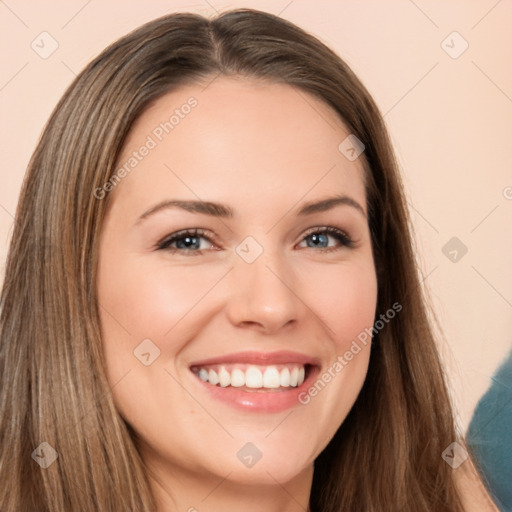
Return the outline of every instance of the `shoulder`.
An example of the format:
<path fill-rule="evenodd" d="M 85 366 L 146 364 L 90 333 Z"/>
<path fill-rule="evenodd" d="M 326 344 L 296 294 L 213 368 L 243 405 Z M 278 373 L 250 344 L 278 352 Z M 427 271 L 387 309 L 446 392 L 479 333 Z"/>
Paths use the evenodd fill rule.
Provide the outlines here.
<path fill-rule="evenodd" d="M 468 458 L 465 463 L 454 471 L 454 480 L 460 494 L 465 512 L 499 512 L 499 510 L 493 502 L 480 477 L 471 459 L 472 458 Z"/>

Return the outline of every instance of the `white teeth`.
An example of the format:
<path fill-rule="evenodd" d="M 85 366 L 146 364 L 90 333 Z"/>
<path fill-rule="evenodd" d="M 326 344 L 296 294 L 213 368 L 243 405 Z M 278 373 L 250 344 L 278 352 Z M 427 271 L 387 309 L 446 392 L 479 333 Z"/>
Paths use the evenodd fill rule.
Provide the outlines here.
<path fill-rule="evenodd" d="M 304 382 L 305 378 L 305 368 L 303 367 L 301 367 L 298 372 L 298 380 L 297 385 L 300 386 Z"/>
<path fill-rule="evenodd" d="M 265 371 L 263 377 L 263 387 L 268 388 L 280 388 L 280 374 L 276 367 L 268 367 Z"/>
<path fill-rule="evenodd" d="M 280 376 L 280 385 L 283 387 L 289 387 L 290 385 L 290 372 L 288 368 L 286 368 L 281 371 Z"/>
<path fill-rule="evenodd" d="M 263 376 L 261 372 L 258 368 L 254 366 L 250 366 L 246 371 L 245 378 L 245 385 L 250 388 L 259 388 L 263 387 Z"/>
<path fill-rule="evenodd" d="M 290 374 L 290 384 L 292 387 L 296 387 L 297 386 L 298 378 L 298 368 L 293 368 L 293 369 Z"/>
<path fill-rule="evenodd" d="M 231 386 L 236 387 L 241 387 L 245 385 L 245 376 L 243 371 L 239 369 L 234 369 L 231 374 Z"/>
<path fill-rule="evenodd" d="M 210 369 L 208 373 L 208 379 L 211 384 L 215 385 L 219 383 L 219 377 L 217 373 L 214 370 Z"/>
<path fill-rule="evenodd" d="M 230 385 L 231 381 L 231 377 L 229 373 L 223 366 L 220 368 L 219 375 L 220 387 L 226 387 Z"/>
<path fill-rule="evenodd" d="M 245 371 L 241 368 L 234 367 L 230 373 L 225 366 L 207 369 L 202 367 L 196 372 L 199 378 L 205 382 L 222 387 L 232 386 L 233 387 L 245 387 L 253 389 L 276 389 L 282 387 L 296 387 L 302 385 L 305 379 L 305 366 L 293 365 L 285 366 L 280 370 L 275 366 L 259 367 L 255 365 L 249 365 Z"/>

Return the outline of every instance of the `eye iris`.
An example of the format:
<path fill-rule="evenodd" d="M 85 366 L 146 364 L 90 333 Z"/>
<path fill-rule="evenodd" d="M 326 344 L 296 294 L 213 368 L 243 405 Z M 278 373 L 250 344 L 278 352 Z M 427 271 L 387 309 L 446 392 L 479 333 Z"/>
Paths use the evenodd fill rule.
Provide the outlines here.
<path fill-rule="evenodd" d="M 314 245 L 309 245 L 309 247 L 317 247 L 321 244 L 323 248 L 328 246 L 328 236 L 324 234 L 318 233 L 314 233 L 310 235 L 310 238 Z"/>
<path fill-rule="evenodd" d="M 177 247 L 181 249 L 184 248 L 194 248 L 198 249 L 200 244 L 199 243 L 199 237 L 195 237 L 187 236 L 176 241 L 176 243 Z"/>

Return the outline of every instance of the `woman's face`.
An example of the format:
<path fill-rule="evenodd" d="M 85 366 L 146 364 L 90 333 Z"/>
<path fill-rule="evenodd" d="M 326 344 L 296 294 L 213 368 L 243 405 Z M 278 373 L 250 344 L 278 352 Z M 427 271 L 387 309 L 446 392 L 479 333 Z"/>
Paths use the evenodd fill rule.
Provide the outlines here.
<path fill-rule="evenodd" d="M 97 197 L 112 194 L 100 241 L 98 295 L 109 380 L 118 410 L 139 436 L 143 455 L 150 467 L 169 475 L 195 474 L 244 483 L 280 483 L 311 474 L 313 461 L 331 439 L 353 405 L 366 377 L 370 347 L 356 340 L 374 322 L 377 288 L 368 223 L 362 161 L 347 146 L 349 133 L 333 111 L 321 101 L 291 86 L 220 77 L 208 85 L 189 85 L 160 99 L 136 121 L 118 163 L 117 180 L 96 191 Z"/>

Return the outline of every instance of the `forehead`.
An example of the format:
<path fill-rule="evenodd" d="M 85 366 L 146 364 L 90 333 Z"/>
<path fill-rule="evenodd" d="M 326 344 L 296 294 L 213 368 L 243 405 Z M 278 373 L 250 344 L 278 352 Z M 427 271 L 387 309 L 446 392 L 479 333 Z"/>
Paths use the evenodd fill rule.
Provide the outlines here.
<path fill-rule="evenodd" d="M 167 193 L 177 193 L 204 198 L 231 201 L 236 191 L 242 205 L 243 198 L 259 194 L 262 199 L 276 194 L 297 200 L 304 195 L 321 195 L 334 189 L 355 195 L 362 201 L 365 196 L 362 157 L 351 162 L 338 147 L 351 133 L 333 109 L 316 97 L 297 88 L 284 84 L 271 83 L 240 78 L 218 77 L 211 82 L 184 86 L 159 98 L 144 112 L 132 127 L 116 168 L 126 166 L 128 176 L 119 184 L 116 194 L 134 200 Z"/>

